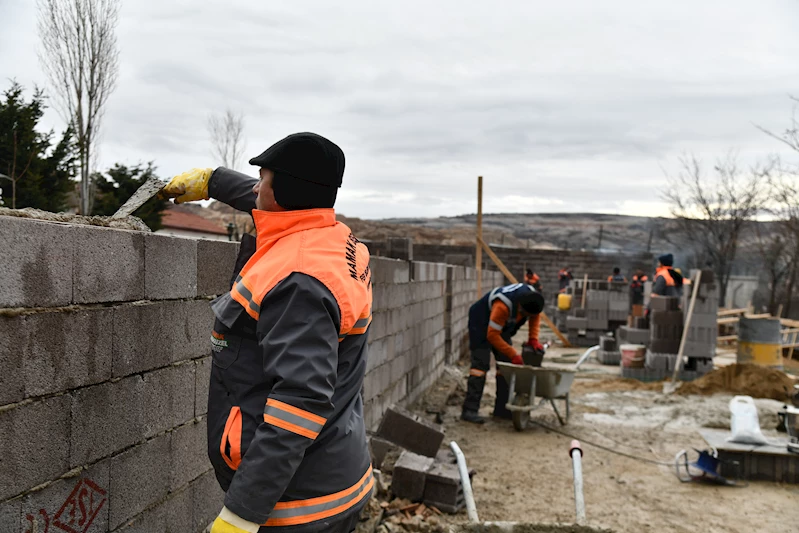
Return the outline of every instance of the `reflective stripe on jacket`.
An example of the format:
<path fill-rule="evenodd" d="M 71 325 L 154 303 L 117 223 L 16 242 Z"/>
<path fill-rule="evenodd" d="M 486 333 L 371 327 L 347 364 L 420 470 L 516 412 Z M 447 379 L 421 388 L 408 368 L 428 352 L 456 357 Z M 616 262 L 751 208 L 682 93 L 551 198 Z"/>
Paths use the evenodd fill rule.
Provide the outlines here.
<path fill-rule="evenodd" d="M 370 497 L 374 484 L 366 442 L 361 391 L 365 371 L 372 298 L 368 251 L 335 216 L 332 208 L 274 213 L 252 211 L 258 234 L 255 248 L 245 251 L 252 254 L 236 276 L 232 290 L 212 303 L 216 319 L 212 337 L 213 361 L 209 391 L 208 426 L 209 455 L 222 488 L 226 491 L 225 506 L 241 518 L 261 524 L 270 531 L 314 532 L 327 531 L 331 524 L 361 510 Z M 210 189 L 232 204 L 222 183 L 240 186 L 244 176 L 227 170 Z"/>

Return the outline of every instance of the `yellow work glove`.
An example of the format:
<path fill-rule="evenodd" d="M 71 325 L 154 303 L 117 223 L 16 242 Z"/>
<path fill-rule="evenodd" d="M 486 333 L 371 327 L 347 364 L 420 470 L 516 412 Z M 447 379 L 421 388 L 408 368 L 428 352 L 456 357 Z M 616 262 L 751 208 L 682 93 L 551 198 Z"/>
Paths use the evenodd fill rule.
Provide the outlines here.
<path fill-rule="evenodd" d="M 178 175 L 172 178 L 170 182 L 161 190 L 161 196 L 168 198 L 175 198 L 175 203 L 178 204 L 186 202 L 209 199 L 208 187 L 209 181 L 214 169 L 210 168 L 196 168 Z"/>
<path fill-rule="evenodd" d="M 260 526 L 256 523 L 247 521 L 239 517 L 225 507 L 213 523 L 210 533 L 257 533 Z"/>

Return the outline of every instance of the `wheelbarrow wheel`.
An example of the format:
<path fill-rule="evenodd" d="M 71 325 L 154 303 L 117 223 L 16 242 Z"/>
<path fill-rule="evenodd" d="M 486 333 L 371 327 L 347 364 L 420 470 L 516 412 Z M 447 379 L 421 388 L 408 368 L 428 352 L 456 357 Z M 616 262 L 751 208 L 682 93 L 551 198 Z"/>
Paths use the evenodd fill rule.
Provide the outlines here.
<path fill-rule="evenodd" d="M 512 413 L 512 420 L 515 431 L 522 431 L 527 428 L 530 418 L 530 412 L 526 410 L 514 410 Z M 513 404 L 514 406 L 525 407 L 529 406 L 530 401 L 527 395 L 520 395 L 515 396 Z"/>

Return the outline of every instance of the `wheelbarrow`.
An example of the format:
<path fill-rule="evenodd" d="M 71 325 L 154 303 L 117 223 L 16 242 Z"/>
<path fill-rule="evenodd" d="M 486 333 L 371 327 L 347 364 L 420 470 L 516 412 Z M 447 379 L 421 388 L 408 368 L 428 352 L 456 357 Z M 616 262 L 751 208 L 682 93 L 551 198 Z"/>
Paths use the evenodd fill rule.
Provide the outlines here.
<path fill-rule="evenodd" d="M 561 425 L 566 425 L 570 415 L 569 391 L 575 377 L 575 370 L 565 369 L 546 368 L 517 365 L 497 361 L 498 370 L 509 380 L 509 397 L 506 406 L 512 413 L 513 426 L 518 431 L 523 431 L 528 425 L 531 411 L 539 408 L 546 403 L 550 403 Z M 563 415 L 558 408 L 556 400 L 563 401 L 565 405 Z M 536 398 L 541 399 L 536 405 Z"/>

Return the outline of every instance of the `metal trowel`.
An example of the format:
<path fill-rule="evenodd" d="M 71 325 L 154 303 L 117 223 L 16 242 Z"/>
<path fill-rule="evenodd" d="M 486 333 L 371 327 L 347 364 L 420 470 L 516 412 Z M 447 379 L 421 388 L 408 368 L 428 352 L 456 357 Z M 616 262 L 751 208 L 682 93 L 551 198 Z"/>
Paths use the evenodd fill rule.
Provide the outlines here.
<path fill-rule="evenodd" d="M 158 178 L 153 177 L 148 180 L 113 214 L 111 218 L 117 219 L 129 216 L 150 199 L 161 191 L 166 184 Z"/>

